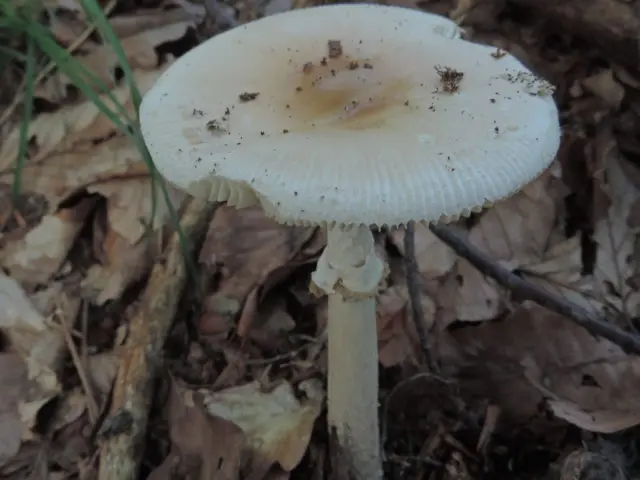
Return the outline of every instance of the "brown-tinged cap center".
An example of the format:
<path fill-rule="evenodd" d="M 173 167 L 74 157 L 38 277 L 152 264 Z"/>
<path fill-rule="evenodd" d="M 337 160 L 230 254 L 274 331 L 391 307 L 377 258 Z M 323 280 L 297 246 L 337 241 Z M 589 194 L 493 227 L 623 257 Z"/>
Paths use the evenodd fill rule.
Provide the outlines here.
<path fill-rule="evenodd" d="M 353 57 L 344 53 L 335 58 L 327 56 L 320 59 L 312 59 L 301 66 L 291 64 L 287 66 L 290 72 L 294 69 L 283 82 L 285 90 L 281 105 L 276 106 L 282 114 L 290 118 L 293 131 L 303 131 L 317 127 L 361 130 L 383 126 L 386 119 L 400 109 L 406 112 L 407 108 L 408 92 L 411 87 L 410 81 L 393 72 L 381 60 Z"/>

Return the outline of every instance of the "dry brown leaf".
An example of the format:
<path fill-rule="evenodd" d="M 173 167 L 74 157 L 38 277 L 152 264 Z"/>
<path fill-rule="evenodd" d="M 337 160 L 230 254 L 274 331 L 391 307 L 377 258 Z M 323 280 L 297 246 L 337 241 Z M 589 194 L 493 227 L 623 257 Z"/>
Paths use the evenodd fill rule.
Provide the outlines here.
<path fill-rule="evenodd" d="M 161 8 L 159 9 L 139 9 L 133 14 L 116 15 L 110 18 L 111 27 L 119 38 L 130 37 L 148 30 L 154 29 L 193 20 L 190 14 L 182 9 L 176 9 L 166 10 Z M 167 35 L 168 38 L 173 35 Z M 191 22 L 192 25 L 196 22 Z"/>
<path fill-rule="evenodd" d="M 77 105 L 66 106 L 53 113 L 42 113 L 32 120 L 29 125 L 29 142 L 33 147 L 29 163 L 37 163 L 55 151 L 69 151 L 77 144 L 84 142 L 89 143 L 94 140 L 105 138 L 115 131 L 115 126 L 98 108 L 93 102 L 87 101 Z M 11 183 L 11 178 L 7 179 L 7 172 L 13 167 L 19 151 L 20 129 L 19 124 L 9 133 L 0 145 L 0 180 L 4 183 Z M 134 76 L 141 94 L 146 93 L 151 87 L 167 65 L 152 71 L 135 70 Z M 112 90 L 111 94 L 130 116 L 134 116 L 134 109 L 130 95 L 130 90 L 126 85 Z M 104 95 L 100 95 L 101 101 L 110 106 L 112 102 Z M 29 177 L 25 174 L 22 179 L 27 181 Z"/>
<path fill-rule="evenodd" d="M 185 11 L 196 24 L 199 24 L 205 21 L 209 14 L 208 13 L 206 8 L 203 3 L 197 2 L 193 2 L 186 0 L 167 0 L 167 5 L 171 5 L 176 6 Z"/>
<path fill-rule="evenodd" d="M 479 221 L 469 232 L 469 241 L 507 268 L 515 268 L 528 264 L 540 262 L 554 237 L 560 201 L 566 190 L 557 177 L 556 170 L 554 166 L 539 178 L 525 187 L 518 194 L 498 203 L 483 214 Z M 501 295 L 494 281 L 487 278 L 463 258 L 457 263 L 456 278 L 460 285 L 455 305 L 457 319 L 464 321 L 482 321 L 494 318 L 503 310 Z"/>
<path fill-rule="evenodd" d="M 26 367 L 23 360 L 15 353 L 0 353 L 0 382 L 3 387 L 0 396 L 0 467 L 4 466 L 18 451 L 21 444 L 22 424 L 18 410 L 18 404 L 23 395 L 28 383 Z"/>
<path fill-rule="evenodd" d="M 87 360 L 86 371 L 93 387 L 93 391 L 98 397 L 99 405 L 102 400 L 106 399 L 110 392 L 114 380 L 116 376 L 119 364 L 119 359 L 118 355 L 112 352 L 104 352 L 94 355 L 88 356 Z"/>
<path fill-rule="evenodd" d="M 233 422 L 243 430 L 253 454 L 262 461 L 279 464 L 283 470 L 290 471 L 297 466 L 307 449 L 315 421 L 320 413 L 324 397 L 324 392 L 320 382 L 316 380 L 305 380 L 298 386 L 306 395 L 306 399 L 302 400 L 297 399 L 290 383 L 283 382 L 269 392 L 264 392 L 259 382 L 255 382 L 214 393 L 201 390 L 206 408 L 209 414 Z"/>
<path fill-rule="evenodd" d="M 61 267 L 78 234 L 84 225 L 96 202 L 94 198 L 87 198 L 70 208 L 64 208 L 54 214 L 44 216 L 38 225 L 26 232 L 16 232 L 20 235 L 4 239 L 6 243 L 0 251 L 0 265 L 6 269 L 14 279 L 29 287 L 45 284 Z"/>
<path fill-rule="evenodd" d="M 156 48 L 163 43 L 176 41 L 185 36 L 188 28 L 193 26 L 191 22 L 180 22 L 147 30 L 132 36 L 121 39 L 121 45 L 129 64 L 133 68 L 143 70 L 152 70 L 158 66 L 159 60 Z M 76 56 L 75 59 L 94 77 L 109 88 L 115 87 L 116 77 L 116 69 L 120 68 L 118 56 L 110 44 L 106 44 L 98 47 L 86 56 Z M 65 86 L 74 83 L 61 71 L 57 77 L 53 76 L 50 80 Z"/>
<path fill-rule="evenodd" d="M 624 411 L 596 410 L 584 411 L 575 403 L 564 400 L 550 400 L 548 403 L 551 410 L 556 416 L 584 430 L 600 433 L 609 434 L 625 430 L 640 424 L 640 411 Z"/>
<path fill-rule="evenodd" d="M 262 311 L 258 311 L 257 295 L 249 294 L 247 301 L 241 317 L 238 322 L 238 335 L 242 338 L 244 333 L 261 347 L 268 350 L 276 350 L 287 338 L 287 334 L 295 328 L 296 324 L 291 315 L 287 312 L 285 302 L 281 300 L 272 302 Z M 253 328 L 247 328 L 244 332 L 240 332 L 240 326 L 242 319 L 245 315 L 255 316 L 256 318 L 250 322 Z"/>
<path fill-rule="evenodd" d="M 86 188 L 90 185 L 115 179 L 143 178 L 148 175 L 148 170 L 138 151 L 125 136 L 117 136 L 90 149 L 73 153 L 64 153 L 52 155 L 40 163 L 30 163 L 24 168 L 22 187 L 25 192 L 35 192 L 45 196 L 49 203 L 49 209 L 55 211 L 59 203 L 74 193 Z M 13 175 L 0 175 L 0 183 L 10 184 L 13 180 Z"/>
<path fill-rule="evenodd" d="M 29 298 L 21 286 L 14 279 L 0 273 L 0 329 L 8 338 L 12 347 L 26 362 L 30 378 L 35 379 L 47 391 L 54 394 L 59 390 L 59 386 L 56 372 L 65 349 L 65 341 L 62 332 L 51 325 L 45 315 L 51 313 L 52 306 L 46 297 L 50 295 L 64 295 L 59 284 L 54 284 L 44 291 L 40 292 Z M 35 300 L 40 305 L 33 305 Z"/>
<path fill-rule="evenodd" d="M 46 321 L 44 316 L 35 308 L 22 287 L 16 280 L 0 272 L 0 328 L 5 329 L 16 327 L 21 325 L 26 328 L 37 331 L 41 331 L 46 329 Z"/>
<path fill-rule="evenodd" d="M 550 170 L 542 176 L 522 189 L 519 193 L 495 205 L 483 214 L 478 223 L 470 230 L 469 239 L 472 243 L 496 260 L 507 262 L 514 267 L 540 259 L 548 247 L 550 237 L 557 221 L 558 204 L 565 191 L 560 181 L 555 175 L 554 170 Z"/>
<path fill-rule="evenodd" d="M 419 270 L 423 277 L 428 280 L 439 277 L 447 273 L 454 267 L 456 259 L 456 253 L 433 234 L 428 227 L 419 223 L 415 225 L 415 255 Z M 404 256 L 404 229 L 396 229 L 389 235 L 392 242 Z"/>
<path fill-rule="evenodd" d="M 504 321 L 450 332 L 449 340 L 455 339 L 456 347 L 477 365 L 475 381 L 484 394 L 490 396 L 509 413 L 526 417 L 536 413 L 538 403 L 544 398 L 553 402 L 549 404 L 561 417 L 582 427 L 596 431 L 622 424 L 621 419 L 640 418 L 636 392 L 640 387 L 640 358 L 626 354 L 618 347 L 607 340 L 595 338 L 585 330 L 567 319 L 536 306 L 519 308 Z M 590 426 L 584 419 L 593 412 Z"/>
<path fill-rule="evenodd" d="M 606 105 L 612 108 L 618 109 L 625 95 L 625 89 L 615 78 L 612 69 L 608 68 L 581 80 L 582 85 L 587 91 L 603 100 Z"/>
<path fill-rule="evenodd" d="M 577 235 L 549 247 L 541 262 L 535 264 L 522 266 L 523 275 L 527 280 L 540 286 L 553 295 L 560 296 L 589 310 L 603 311 L 604 305 L 598 298 L 593 276 L 582 274 L 583 265 L 580 239 Z"/>
<path fill-rule="evenodd" d="M 98 305 L 102 305 L 108 301 L 117 299 L 132 284 L 142 279 L 152 266 L 154 255 L 158 249 L 156 243 L 147 239 L 140 240 L 137 244 L 133 245 L 126 239 L 112 229 L 108 229 L 104 242 L 101 246 L 104 260 L 101 264 L 95 264 L 91 266 L 82 282 L 83 297 Z"/>
<path fill-rule="evenodd" d="M 293 260 L 314 234 L 314 228 L 292 227 L 284 226 L 265 216 L 261 208 L 255 207 L 238 210 L 225 206 L 217 209 L 200 254 L 200 261 L 211 269 L 220 271 L 222 276 L 220 289 L 206 300 L 203 316 L 214 315 L 233 316 L 238 313 L 246 297 L 254 287 L 262 284 L 273 271 Z"/>
<path fill-rule="evenodd" d="M 88 186 L 87 190 L 92 193 L 99 193 L 107 198 L 108 220 L 110 227 L 132 245 L 136 244 L 143 238 L 147 224 L 154 230 L 165 225 L 169 218 L 169 209 L 162 193 L 160 186 L 156 184 L 155 192 L 156 200 L 154 212 L 152 203 L 154 191 L 150 177 L 146 176 L 141 178 L 117 179 L 107 182 L 102 182 Z M 166 183 L 169 199 L 175 211 L 179 209 L 186 196 L 184 192 Z"/>
<path fill-rule="evenodd" d="M 157 480 L 169 480 L 175 478 L 172 472 L 173 468 L 180 466 L 185 477 L 213 480 L 240 480 L 240 471 L 244 463 L 243 452 L 246 443 L 245 435 L 237 425 L 221 418 L 209 416 L 197 393 L 183 387 L 172 381 L 167 411 L 170 439 L 173 446 L 172 453 L 158 469 L 148 477 Z"/>
<path fill-rule="evenodd" d="M 9 340 L 10 345 L 22 359 L 26 365 L 28 388 L 20 400 L 18 409 L 23 427 L 22 435 L 25 440 L 32 437 L 31 431 L 36 424 L 38 413 L 43 406 L 60 393 L 61 389 L 58 376 L 66 350 L 65 338 L 60 326 L 53 326 L 54 319 L 64 318 L 67 324 L 71 326 L 79 309 L 80 303 L 76 298 L 68 294 L 60 283 L 53 283 L 45 290 L 40 291 L 29 297 L 15 280 L 0 273 L 0 329 Z"/>
<path fill-rule="evenodd" d="M 465 259 L 459 258 L 456 268 L 456 280 L 459 285 L 455 299 L 455 306 L 456 318 L 461 321 L 475 322 L 488 320 L 494 318 L 502 311 L 504 307 L 501 300 L 501 294 L 495 282 L 487 277 L 470 263 Z"/>
<path fill-rule="evenodd" d="M 402 364 L 410 360 L 415 362 L 416 354 L 420 348 L 419 342 L 409 303 L 409 295 L 406 285 L 402 284 L 391 287 L 377 296 L 377 318 L 379 361 L 383 366 L 388 367 Z M 432 298 L 422 294 L 421 299 L 424 317 L 425 328 L 429 330 L 433 324 L 436 308 Z"/>
<path fill-rule="evenodd" d="M 87 24 L 81 20 L 78 16 L 67 12 L 59 12 L 51 14 L 49 22 L 49 29 L 53 36 L 61 45 L 66 46 L 73 44 L 77 39 L 87 28 Z M 91 38 L 86 38 L 81 47 L 85 51 L 98 47 L 98 43 L 94 42 Z M 36 96 L 39 96 L 36 92 Z"/>
<path fill-rule="evenodd" d="M 247 373 L 247 369 L 246 354 L 238 349 L 231 347 L 223 347 L 223 353 L 226 364 L 224 368 L 219 374 L 212 385 L 211 389 L 215 391 L 233 387 L 239 384 L 243 379 Z"/>
<path fill-rule="evenodd" d="M 57 431 L 61 429 L 80 418 L 87 408 L 87 400 L 85 394 L 80 387 L 76 387 L 70 391 L 66 392 L 59 403 L 54 415 L 51 426 L 52 431 Z"/>
<path fill-rule="evenodd" d="M 62 333 L 63 326 L 58 323 L 62 321 L 66 323 L 67 328 L 71 328 L 78 314 L 81 303 L 73 286 L 67 287 L 61 282 L 50 282 L 47 288 L 31 295 L 30 299 L 36 309 L 46 316 L 47 320 L 44 326 L 30 332 L 23 330 L 18 331 L 20 335 L 31 336 L 34 340 L 27 358 L 27 364 L 31 377 L 36 379 L 46 387 L 53 389 L 57 380 L 54 382 L 53 374 L 56 370 L 62 355 L 66 350 Z"/>
<path fill-rule="evenodd" d="M 640 192 L 630 180 L 630 176 L 626 170 L 634 168 L 624 158 L 612 156 L 606 164 L 607 184 L 602 186 L 610 198 L 610 204 L 606 216 L 597 221 L 593 237 L 598 246 L 594 276 L 603 298 L 620 310 L 632 316 L 637 315 L 640 304 L 640 294 L 629 286 L 628 281 L 636 272 L 636 263 L 638 259 L 634 258 L 636 230 L 631 228 L 627 221 L 632 207 L 640 196 Z"/>
<path fill-rule="evenodd" d="M 496 17 L 505 4 L 505 0 L 455 0 L 456 7 L 449 14 L 450 18 L 463 26 L 468 25 L 489 25 L 494 23 Z"/>

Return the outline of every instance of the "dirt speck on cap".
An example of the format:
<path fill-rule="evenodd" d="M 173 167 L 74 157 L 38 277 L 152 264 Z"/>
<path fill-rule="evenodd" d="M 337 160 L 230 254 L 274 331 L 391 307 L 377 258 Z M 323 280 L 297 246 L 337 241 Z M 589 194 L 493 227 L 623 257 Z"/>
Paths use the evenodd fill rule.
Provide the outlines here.
<path fill-rule="evenodd" d="M 244 92 L 239 95 L 239 100 L 242 102 L 247 102 L 255 100 L 259 95 L 259 92 L 251 92 L 253 93 L 248 92 Z"/>
<path fill-rule="evenodd" d="M 436 66 L 435 68 L 440 78 L 440 82 L 442 86 L 443 91 L 447 93 L 454 93 L 458 91 L 459 87 L 464 75 L 464 73 L 455 69 L 450 67 L 446 67 Z"/>
<path fill-rule="evenodd" d="M 343 53 L 343 49 L 342 44 L 340 40 L 329 40 L 328 43 L 328 57 L 333 59 L 341 57 Z"/>
<path fill-rule="evenodd" d="M 205 126 L 208 131 L 213 134 L 222 134 L 227 132 L 228 131 L 226 127 L 219 121 L 214 119 L 206 122 Z"/>

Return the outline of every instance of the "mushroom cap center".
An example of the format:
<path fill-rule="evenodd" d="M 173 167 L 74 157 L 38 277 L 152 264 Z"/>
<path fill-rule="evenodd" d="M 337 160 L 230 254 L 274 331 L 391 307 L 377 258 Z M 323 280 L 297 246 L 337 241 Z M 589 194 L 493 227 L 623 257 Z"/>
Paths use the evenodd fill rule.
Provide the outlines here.
<path fill-rule="evenodd" d="M 388 64 L 381 58 L 360 58 L 343 53 L 338 59 L 325 57 L 299 65 L 291 63 L 287 65 L 288 72 L 278 82 L 282 84 L 283 100 L 276 105 L 292 120 L 292 130 L 302 131 L 316 127 L 362 130 L 381 126 L 398 111 L 407 111 L 407 93 L 411 88 L 411 81 L 397 69 L 391 71 Z"/>

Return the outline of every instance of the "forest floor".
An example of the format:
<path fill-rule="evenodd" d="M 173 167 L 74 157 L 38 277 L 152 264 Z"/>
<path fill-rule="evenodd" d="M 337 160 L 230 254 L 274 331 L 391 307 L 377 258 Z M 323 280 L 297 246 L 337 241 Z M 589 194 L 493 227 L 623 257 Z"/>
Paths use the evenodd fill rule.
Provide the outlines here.
<path fill-rule="evenodd" d="M 198 210 L 179 190 L 167 191 L 193 247 L 193 269 L 183 267 L 170 213 L 161 201 L 152 209 L 153 184 L 139 147 L 58 64 L 25 89 L 29 60 L 3 60 L 0 82 L 0 386 L 0 477 L 7 479 L 127 478 L 106 475 L 100 464 L 140 465 L 139 479 L 324 479 L 328 465 L 325 408 L 326 351 L 324 337 L 327 301 L 308 292 L 309 276 L 326 242 L 322 229 L 279 225 L 254 208 L 237 211 L 224 205 Z M 640 375 L 638 352 L 591 333 L 569 318 L 522 299 L 475 268 L 423 225 L 415 225 L 415 247 L 428 345 L 419 344 L 405 272 L 404 229 L 376 234 L 377 248 L 390 270 L 377 301 L 382 438 L 387 479 L 622 479 L 637 476 Z M 466 38 L 508 51 L 554 85 L 564 135 L 557 160 L 545 174 L 514 196 L 455 225 L 470 243 L 522 279 L 635 337 L 640 327 L 640 253 L 637 235 L 640 218 L 640 43 L 629 35 L 640 23 L 636 2 L 617 0 L 534 0 L 440 1 L 390 0 L 396 4 L 449 16 L 462 24 Z M 113 0 L 102 4 L 126 57 L 137 88 L 143 95 L 172 61 L 212 35 L 262 16 L 311 5 L 297 0 L 241 0 L 233 4 L 179 0 Z M 113 98 L 96 97 L 135 116 L 137 97 L 112 45 L 102 40 L 78 0 L 44 0 L 39 20 L 55 42 L 106 86 Z M 128 389 L 151 393 L 152 403 L 127 404 Z M 15 161 L 21 155 L 19 204 L 14 208 Z M 17 37 L 8 47 L 28 53 L 28 37 Z M 426 368 L 422 353 L 425 346 L 438 371 Z M 33 111 L 25 114 L 23 99 L 32 98 Z M 38 73 L 48 63 L 38 56 Z"/>

